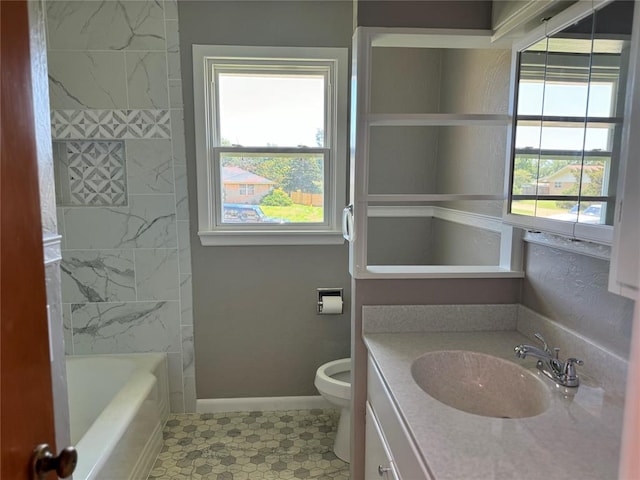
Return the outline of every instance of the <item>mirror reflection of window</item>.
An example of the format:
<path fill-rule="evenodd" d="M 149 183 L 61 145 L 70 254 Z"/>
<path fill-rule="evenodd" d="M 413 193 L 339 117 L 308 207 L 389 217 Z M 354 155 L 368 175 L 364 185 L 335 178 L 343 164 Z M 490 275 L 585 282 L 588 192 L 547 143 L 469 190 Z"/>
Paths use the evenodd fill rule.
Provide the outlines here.
<path fill-rule="evenodd" d="M 532 45 L 520 53 L 514 150 L 511 213 L 571 222 L 612 225 L 623 109 L 629 46 L 633 14 L 633 2 L 618 0 Z"/>

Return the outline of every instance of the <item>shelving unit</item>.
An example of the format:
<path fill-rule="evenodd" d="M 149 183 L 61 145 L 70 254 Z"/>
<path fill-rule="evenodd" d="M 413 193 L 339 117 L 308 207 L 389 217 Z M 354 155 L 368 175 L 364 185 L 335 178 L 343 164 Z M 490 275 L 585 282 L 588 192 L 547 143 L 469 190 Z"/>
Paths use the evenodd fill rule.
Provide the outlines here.
<path fill-rule="evenodd" d="M 510 51 L 491 48 L 490 31 L 449 30 L 358 27 L 354 36 L 352 79 L 352 110 L 351 207 L 345 210 L 346 237 L 350 240 L 350 268 L 354 278 L 522 277 L 519 230 L 503 225 L 501 219 L 505 199 L 504 174 L 506 139 L 512 126 L 507 111 L 509 87 Z"/>

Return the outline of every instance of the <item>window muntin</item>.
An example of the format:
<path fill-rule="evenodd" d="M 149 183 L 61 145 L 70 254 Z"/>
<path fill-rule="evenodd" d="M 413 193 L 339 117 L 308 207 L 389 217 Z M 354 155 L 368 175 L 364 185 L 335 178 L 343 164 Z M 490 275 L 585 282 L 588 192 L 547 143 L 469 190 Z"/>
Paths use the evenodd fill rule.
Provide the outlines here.
<path fill-rule="evenodd" d="M 244 196 L 251 196 L 255 195 L 255 185 L 253 184 L 240 184 L 239 187 L 239 195 Z"/>

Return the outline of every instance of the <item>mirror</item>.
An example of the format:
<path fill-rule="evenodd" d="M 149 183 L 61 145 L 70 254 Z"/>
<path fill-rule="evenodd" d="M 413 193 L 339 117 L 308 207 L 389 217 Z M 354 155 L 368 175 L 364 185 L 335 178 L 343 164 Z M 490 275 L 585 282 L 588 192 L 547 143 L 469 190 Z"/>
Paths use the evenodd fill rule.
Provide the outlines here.
<path fill-rule="evenodd" d="M 616 0 L 530 45 L 519 53 L 516 89 L 516 106 L 514 136 L 511 158 L 511 181 L 509 214 L 583 224 L 613 225 L 619 156 L 634 2 Z"/>

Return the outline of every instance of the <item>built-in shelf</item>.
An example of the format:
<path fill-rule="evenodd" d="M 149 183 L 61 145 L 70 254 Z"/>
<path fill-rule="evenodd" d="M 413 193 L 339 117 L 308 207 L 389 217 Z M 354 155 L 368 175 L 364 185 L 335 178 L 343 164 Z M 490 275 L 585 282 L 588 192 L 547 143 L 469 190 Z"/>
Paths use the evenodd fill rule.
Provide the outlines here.
<path fill-rule="evenodd" d="M 369 27 L 367 33 L 371 47 L 419 48 L 488 48 L 492 47 L 491 38 L 492 30 L 454 29 L 391 28 L 380 27 L 376 28 Z"/>
<path fill-rule="evenodd" d="M 501 233 L 504 227 L 501 217 L 495 217 L 471 212 L 452 209 L 434 206 L 370 206 L 367 210 L 368 218 L 434 218 L 460 224 L 474 227 L 489 231 Z"/>
<path fill-rule="evenodd" d="M 376 113 L 367 115 L 368 126 L 506 126 L 510 124 L 510 119 L 508 115 L 494 114 L 457 114 L 441 113 L 419 114 L 388 114 Z"/>
<path fill-rule="evenodd" d="M 470 212 L 434 206 L 402 206 L 369 206 L 367 210 L 368 217 L 387 218 L 410 218 L 431 217 L 477 227 L 492 231 L 500 232 L 504 224 L 501 217 L 496 217 Z"/>
<path fill-rule="evenodd" d="M 524 277 L 524 272 L 510 270 L 496 266 L 464 266 L 446 265 L 442 266 L 436 265 L 386 265 L 382 266 L 374 265 L 368 265 L 365 272 L 360 274 L 359 278 L 394 278 L 398 279 L 409 278 L 421 278 L 425 279 L 430 278 L 520 278 Z"/>
<path fill-rule="evenodd" d="M 351 207 L 345 209 L 344 228 L 350 241 L 350 271 L 355 278 L 518 278 L 523 277 L 518 230 L 504 225 L 501 217 L 472 212 L 479 209 L 500 216 L 506 196 L 502 185 L 485 178 L 488 172 L 502 169 L 504 158 L 502 141 L 508 134 L 513 119 L 505 112 L 506 90 L 506 79 L 489 75 L 477 65 L 494 62 L 502 67 L 501 74 L 506 76 L 508 56 L 490 42 L 491 31 L 465 30 L 357 27 L 353 45 L 355 94 L 352 98 L 352 132 L 353 144 Z M 432 193 L 418 181 L 412 183 L 410 177 L 412 170 L 429 182 L 450 181 L 449 193 Z M 399 48 L 398 56 L 417 68 L 399 70 L 400 64 L 396 65 L 397 56 L 374 49 Z M 410 127 L 433 127 L 424 134 Z M 478 62 L 467 62 L 472 55 L 478 55 Z M 476 183 L 467 181 L 474 175 L 480 177 Z M 414 79 L 405 82 L 407 75 L 415 75 Z M 395 73 L 403 75 L 402 81 L 396 78 Z M 426 193 L 405 193 L 412 190 Z"/>

